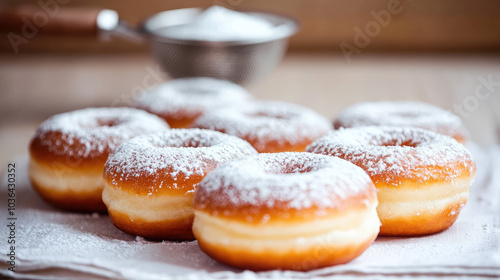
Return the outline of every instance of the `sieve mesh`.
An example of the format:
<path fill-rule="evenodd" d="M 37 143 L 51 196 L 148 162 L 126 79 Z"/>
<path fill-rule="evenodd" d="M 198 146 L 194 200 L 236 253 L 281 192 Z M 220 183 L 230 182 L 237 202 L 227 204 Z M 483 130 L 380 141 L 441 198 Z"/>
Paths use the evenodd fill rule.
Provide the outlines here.
<path fill-rule="evenodd" d="M 204 76 L 228 80 L 240 84 L 248 84 L 253 81 L 259 80 L 268 75 L 279 64 L 283 57 L 286 50 L 287 42 L 287 38 L 277 40 L 247 45 L 217 46 L 187 45 L 178 43 L 166 42 L 159 40 L 150 39 L 150 47 L 153 55 L 165 71 L 173 78 L 200 76 Z"/>

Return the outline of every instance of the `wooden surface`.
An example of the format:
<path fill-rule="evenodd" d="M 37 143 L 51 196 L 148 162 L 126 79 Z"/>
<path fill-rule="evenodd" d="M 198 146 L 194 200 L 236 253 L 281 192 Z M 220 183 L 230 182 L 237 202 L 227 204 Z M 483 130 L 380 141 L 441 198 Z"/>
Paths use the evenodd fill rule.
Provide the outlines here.
<path fill-rule="evenodd" d="M 490 77 L 496 83 L 491 94 L 485 100 L 478 100 L 477 108 L 465 112 L 464 121 L 471 134 L 473 140 L 483 145 L 499 144 L 500 116 L 500 57 L 483 56 L 423 55 L 419 56 L 397 55 L 375 56 L 363 55 L 348 64 L 342 56 L 322 54 L 313 55 L 293 54 L 287 56 L 283 63 L 271 76 L 249 88 L 257 98 L 289 101 L 309 107 L 332 119 L 343 108 L 356 102 L 384 100 L 421 100 L 452 110 L 456 106 L 462 106 L 473 99 L 476 90 L 481 84 L 481 79 Z M 148 55 L 74 55 L 46 56 L 27 55 L 9 56 L 0 56 L 0 137 L 1 171 L 12 157 L 27 153 L 27 145 L 38 123 L 53 114 L 90 106 L 126 106 L 134 95 L 164 79 L 164 75 Z"/>
<path fill-rule="evenodd" d="M 295 50 L 313 50 L 342 51 L 339 45 L 343 42 L 355 46 L 356 27 L 367 34 L 366 28 L 373 30 L 368 43 L 362 47 L 363 51 L 375 50 L 380 51 L 395 50 L 406 51 L 410 50 L 425 51 L 487 51 L 500 52 L 500 0 L 478 0 L 474 1 L 462 0 L 373 0 L 369 1 L 361 0 L 275 0 L 271 1 L 261 0 L 218 0 L 214 1 L 200 0 L 175 1 L 157 0 L 140 1 L 122 0 L 112 0 L 106 1 L 88 0 L 86 1 L 70 1 L 59 7 L 99 7 L 117 10 L 123 19 L 135 25 L 154 13 L 166 10 L 190 7 L 203 7 L 218 5 L 237 10 L 259 10 L 288 15 L 300 20 L 302 24 L 301 32 L 291 39 L 291 48 Z M 85 38 L 77 37 L 61 39 L 55 37 L 35 36 L 19 46 L 21 51 L 92 52 L 146 51 L 146 46 L 118 40 L 102 44 L 92 37 Z M 37 0 L 3 0 L 0 7 L 27 4 L 39 5 Z M 0 52 L 13 53 L 12 48 L 8 40 L 0 40 Z M 1 34 L 4 39 L 6 34 Z"/>

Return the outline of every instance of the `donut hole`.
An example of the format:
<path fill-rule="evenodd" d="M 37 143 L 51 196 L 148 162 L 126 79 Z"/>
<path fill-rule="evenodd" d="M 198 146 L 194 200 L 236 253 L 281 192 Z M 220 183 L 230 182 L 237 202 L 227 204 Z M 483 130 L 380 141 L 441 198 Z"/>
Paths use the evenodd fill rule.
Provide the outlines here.
<path fill-rule="evenodd" d="M 400 131 L 400 129 L 381 131 L 378 129 L 374 128 L 377 133 L 372 136 L 368 136 L 367 138 L 370 144 L 375 146 L 390 147 L 408 147 L 415 148 L 421 145 L 422 143 L 421 135 L 417 133 L 411 133 Z"/>
<path fill-rule="evenodd" d="M 408 111 L 406 112 L 390 112 L 392 113 L 398 116 L 398 117 L 412 120 L 416 118 L 418 118 L 422 116 L 422 112 L 412 111 Z"/>
<path fill-rule="evenodd" d="M 201 143 L 194 141 L 190 142 L 176 143 L 171 145 L 167 144 L 153 145 L 154 147 L 161 148 L 207 148 L 213 146 L 206 143 Z"/>
<path fill-rule="evenodd" d="M 392 146 L 411 147 L 415 148 L 416 147 L 418 146 L 418 143 L 414 142 L 415 141 L 409 140 L 401 141 L 401 139 L 391 139 L 390 141 L 382 143 L 382 144 L 378 146 L 386 146 L 384 147 Z"/>
<path fill-rule="evenodd" d="M 254 112 L 256 113 L 252 113 L 246 114 L 250 117 L 261 118 L 265 118 L 282 119 L 287 119 L 283 116 L 279 115 L 274 115 L 264 112 Z"/>
<path fill-rule="evenodd" d="M 316 169 L 310 164 L 306 164 L 305 162 L 301 163 L 289 163 L 283 162 L 281 163 L 269 164 L 263 169 L 265 169 L 265 173 L 276 175 L 290 175 L 302 173 L 308 173 L 313 171 Z"/>
<path fill-rule="evenodd" d="M 113 127 L 118 125 L 122 123 L 120 120 L 116 119 L 98 119 L 97 122 L 97 126 L 100 127 Z"/>
<path fill-rule="evenodd" d="M 273 113 L 262 111 L 258 111 L 256 112 L 247 113 L 247 116 L 257 118 L 261 118 L 266 119 L 264 118 L 273 119 L 282 119 L 284 120 L 293 118 L 291 114 L 281 113 Z"/>
<path fill-rule="evenodd" d="M 214 146 L 210 143 L 197 141 L 195 140 L 189 140 L 191 141 L 188 141 L 181 143 L 182 144 L 176 147 L 180 148 L 206 148 Z"/>
<path fill-rule="evenodd" d="M 94 129 L 110 127 L 115 127 L 123 123 L 123 121 L 117 118 L 94 118 L 96 119 L 85 120 L 81 122 L 80 122 L 79 126 L 83 129 L 91 130 Z"/>
<path fill-rule="evenodd" d="M 151 140 L 151 146 L 158 148 L 206 148 L 211 147 L 217 144 L 210 141 L 204 141 L 198 137 L 190 138 L 172 137 L 167 138 L 160 138 Z"/>
<path fill-rule="evenodd" d="M 194 87 L 186 86 L 179 90 L 181 91 L 183 95 L 212 95 L 216 94 L 219 90 L 214 88 Z"/>
<path fill-rule="evenodd" d="M 281 174 L 292 174 L 303 173 L 307 173 L 312 172 L 314 168 L 311 166 L 292 166 L 283 169 Z"/>

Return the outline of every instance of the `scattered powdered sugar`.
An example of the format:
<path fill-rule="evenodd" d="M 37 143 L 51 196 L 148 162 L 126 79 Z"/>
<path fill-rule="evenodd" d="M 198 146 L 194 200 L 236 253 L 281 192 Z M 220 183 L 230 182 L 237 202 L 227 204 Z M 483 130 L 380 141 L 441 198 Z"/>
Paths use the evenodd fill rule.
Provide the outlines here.
<path fill-rule="evenodd" d="M 399 185 L 403 180 L 408 179 L 424 182 L 431 180 L 440 180 L 445 179 L 451 182 L 464 174 L 464 170 L 473 176 L 475 170 L 475 164 L 466 148 L 451 137 L 436 133 L 432 131 L 418 128 L 411 128 L 375 126 L 366 126 L 332 131 L 323 137 L 317 140 L 307 147 L 306 151 L 314 153 L 335 156 L 345 159 L 363 168 L 376 183 L 383 182 L 394 185 Z"/>
<path fill-rule="evenodd" d="M 281 145 L 302 143 L 306 140 L 312 141 L 323 135 L 333 128 L 328 119 L 307 108 L 293 104 L 282 102 L 268 101 L 266 102 L 255 102 L 241 106 L 228 107 L 213 111 L 210 111 L 204 114 L 194 122 L 193 127 L 216 130 L 242 138 L 246 139 L 259 151 L 265 150 L 266 146 L 270 141 Z"/>
<path fill-rule="evenodd" d="M 498 276 L 500 263 L 499 246 L 500 221 L 498 217 L 500 201 L 500 147 L 496 145 L 486 149 L 469 142 L 470 149 L 478 163 L 478 175 L 465 208 L 451 228 L 438 234 L 409 238 L 380 237 L 358 258 L 350 263 L 307 272 L 296 272 L 276 270 L 267 272 L 253 272 L 230 268 L 215 261 L 200 250 L 197 242 L 157 242 L 138 239 L 119 230 L 111 224 L 108 215 L 102 215 L 96 219 L 89 215 L 75 214 L 60 211 L 43 202 L 30 185 L 27 171 L 28 157 L 16 158 L 16 190 L 19 197 L 17 206 L 21 210 L 16 213 L 18 219 L 16 235 L 16 255 L 20 261 L 15 274 L 7 274 L 6 264 L 2 275 L 26 279 L 30 276 L 37 279 L 43 278 L 49 269 L 54 275 L 79 275 L 81 279 L 107 278 L 118 279 L 259 279 L 303 279 L 308 278 L 321 279 L 329 277 L 336 279 L 352 278 L 353 272 L 368 275 L 362 278 L 379 279 L 381 274 L 390 275 L 412 274 L 422 280 L 437 279 L 428 274 L 450 275 L 466 275 L 462 278 L 476 279 L 478 274 Z M 1 196 L 5 198 L 7 193 L 7 173 L 2 178 Z M 8 260 L 9 247 L 3 246 L 2 261 Z M 402 277 L 406 280 L 417 278 Z"/>
<path fill-rule="evenodd" d="M 189 117 L 196 117 L 209 109 L 213 109 L 236 104 L 253 99 L 249 92 L 242 87 L 229 81 L 225 81 L 212 78 L 200 77 L 194 78 L 186 78 L 178 79 L 164 83 L 139 97 L 135 101 L 135 107 L 141 108 L 158 115 L 167 115 L 172 118 Z"/>
<path fill-rule="evenodd" d="M 164 130 L 169 128 L 168 124 L 158 117 L 142 110 L 130 108 L 87 108 L 66 113 L 55 115 L 43 122 L 38 128 L 33 138 L 41 139 L 41 144 L 48 147 L 49 151 L 57 155 L 70 156 L 82 158 L 95 157 L 104 153 L 108 153 L 116 149 L 123 141 L 145 133 L 150 133 Z"/>
<path fill-rule="evenodd" d="M 140 236 L 136 236 L 135 238 L 135 242 L 136 241 L 141 244 L 141 243 L 143 244 L 147 242 L 146 239 Z"/>
<path fill-rule="evenodd" d="M 282 153 L 263 154 L 236 160 L 222 165 L 206 176 L 199 184 L 195 196 L 195 204 L 202 209 L 209 207 L 223 208 L 230 207 L 246 207 L 251 206 L 260 207 L 265 206 L 270 208 L 277 203 L 283 204 L 292 209 L 307 209 L 313 207 L 320 209 L 335 208 L 339 202 L 362 192 L 368 192 L 375 196 L 374 186 L 369 177 L 362 169 L 344 160 L 337 158 L 307 153 L 296 153 L 286 152 Z"/>
<path fill-rule="evenodd" d="M 161 29 L 155 32 L 159 35 L 177 39 L 211 41 L 231 41 L 257 39 L 269 37 L 275 35 L 275 26 L 270 22 L 262 18 L 249 14 L 233 11 L 220 6 L 212 6 L 195 17 L 194 20 L 186 24 L 173 26 Z"/>
<path fill-rule="evenodd" d="M 345 109 L 338 115 L 335 124 L 335 128 L 346 127 L 371 126 L 387 126 L 418 127 L 427 129 L 454 137 L 456 135 L 467 136 L 467 132 L 464 127 L 460 118 L 456 115 L 450 112 L 435 106 L 421 102 L 405 101 L 395 101 L 393 102 L 382 102 L 360 103 Z"/>
<path fill-rule="evenodd" d="M 105 167 L 105 177 L 117 178 L 113 183 L 118 186 L 117 180 L 124 181 L 147 177 L 154 180 L 156 185 L 168 188 L 176 188 L 176 184 L 170 185 L 163 182 L 156 182 L 167 174 L 174 180 L 180 174 L 186 179 L 194 175 L 204 176 L 221 164 L 234 159 L 258 153 L 247 142 L 233 136 L 214 131 L 197 129 L 174 129 L 152 134 L 139 136 L 126 142 L 108 157 Z M 149 193 L 154 193 L 156 189 L 151 189 Z"/>

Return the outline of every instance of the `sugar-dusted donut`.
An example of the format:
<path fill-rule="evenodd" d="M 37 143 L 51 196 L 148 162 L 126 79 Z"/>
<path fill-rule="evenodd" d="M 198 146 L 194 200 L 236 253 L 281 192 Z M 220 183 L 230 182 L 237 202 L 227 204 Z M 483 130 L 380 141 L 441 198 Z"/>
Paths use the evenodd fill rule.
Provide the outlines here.
<path fill-rule="evenodd" d="M 334 124 L 336 129 L 342 127 L 346 128 L 364 126 L 389 126 L 412 127 L 418 127 L 430 130 L 453 137 L 461 143 L 465 143 L 468 137 L 468 133 L 458 116 L 450 112 L 435 106 L 421 102 L 407 101 L 395 101 L 393 102 L 378 102 L 362 103 L 356 104 L 345 109 L 338 115 Z"/>
<path fill-rule="evenodd" d="M 229 107 L 214 111 L 210 111 L 204 114 L 194 122 L 193 127 L 216 130 L 229 134 L 234 135 L 247 141 L 259 152 L 303 152 L 308 145 L 318 138 L 322 136 L 332 129 L 332 125 L 326 118 L 307 108 L 290 103 L 266 101 L 267 102 L 255 102 L 239 107 Z"/>
<path fill-rule="evenodd" d="M 468 199 L 470 185 L 475 175 L 476 168 L 475 163 L 466 149 L 453 138 L 428 130 L 417 128 L 385 127 L 376 127 L 372 126 L 343 129 L 333 131 L 316 141 L 307 148 L 308 152 L 339 157 L 349 161 L 364 169 L 374 182 L 378 192 L 379 204 L 377 211 L 382 223 L 380 235 L 404 236 L 430 234 L 441 231 L 451 226 Z"/>
<path fill-rule="evenodd" d="M 164 240 L 192 240 L 193 236 L 191 228 L 193 217 L 192 205 L 194 192 L 199 182 L 210 172 L 218 166 L 228 161 L 257 153 L 248 143 L 236 137 L 209 130 L 189 129 L 175 129 L 138 137 L 126 142 L 110 155 L 106 163 L 104 175 L 105 185 L 103 193 L 103 200 L 106 205 L 111 219 L 115 226 L 127 233 L 153 239 Z"/>
<path fill-rule="evenodd" d="M 164 119 L 173 128 L 188 128 L 196 118 L 205 112 L 227 106 L 234 105 L 252 100 L 252 96 L 242 87 L 229 81 L 225 81 L 212 78 L 196 77 L 198 78 L 183 78 L 170 81 L 160 85 L 138 97 L 134 102 L 133 106 L 157 115 Z"/>
<path fill-rule="evenodd" d="M 294 270 L 308 270 L 348 262 L 362 253 L 374 240 L 379 232 L 380 222 L 376 212 L 377 200 L 375 187 L 369 177 L 361 168 L 341 159 L 308 153 L 287 153 L 262 154 L 233 161 L 219 167 L 205 177 L 198 186 L 194 200 L 195 217 L 193 225 L 193 231 L 200 247 L 206 254 L 223 263 L 244 269 L 261 270 L 279 269 Z"/>
<path fill-rule="evenodd" d="M 38 128 L 31 141 L 29 149 L 30 153 L 29 175 L 33 186 L 43 199 L 52 205 L 67 210 L 89 212 L 97 211 L 101 212 L 106 210 L 101 198 L 103 183 L 102 177 L 104 165 L 110 152 L 124 141 L 139 135 L 168 129 L 169 127 L 164 121 L 156 116 L 141 110 L 128 108 L 90 108 L 56 115 L 43 122 Z"/>

